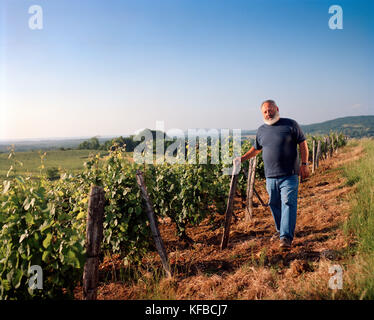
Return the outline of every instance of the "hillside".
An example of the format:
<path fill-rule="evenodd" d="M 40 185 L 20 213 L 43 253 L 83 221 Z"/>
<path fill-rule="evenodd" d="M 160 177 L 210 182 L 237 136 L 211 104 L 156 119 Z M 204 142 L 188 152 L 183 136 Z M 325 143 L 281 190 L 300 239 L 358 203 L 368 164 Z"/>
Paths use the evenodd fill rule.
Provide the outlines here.
<path fill-rule="evenodd" d="M 331 131 L 341 132 L 349 137 L 353 138 L 357 138 L 374 136 L 374 115 L 368 115 L 366 116 L 358 116 L 344 117 L 319 123 L 312 124 L 308 125 L 301 125 L 302 130 L 307 134 L 327 134 Z"/>

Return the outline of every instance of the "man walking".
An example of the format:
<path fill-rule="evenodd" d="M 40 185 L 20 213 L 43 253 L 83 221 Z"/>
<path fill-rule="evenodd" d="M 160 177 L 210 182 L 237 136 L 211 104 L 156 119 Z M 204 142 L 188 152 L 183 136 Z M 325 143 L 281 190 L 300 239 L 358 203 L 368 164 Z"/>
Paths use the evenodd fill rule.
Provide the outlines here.
<path fill-rule="evenodd" d="M 275 223 L 276 229 L 280 239 L 280 249 L 285 250 L 290 249 L 294 236 L 294 232 L 296 224 L 297 204 L 299 181 L 298 174 L 303 179 L 309 176 L 308 162 L 308 149 L 306 139 L 297 122 L 291 119 L 279 117 L 279 108 L 273 100 L 267 100 L 262 103 L 261 108 L 264 124 L 258 128 L 254 145 L 247 153 L 240 157 L 234 159 L 234 165 L 236 166 L 263 151 L 263 157 L 266 181 L 266 188 L 269 195 L 269 204 Z M 302 160 L 301 167 L 299 164 L 297 145 L 299 145 Z"/>

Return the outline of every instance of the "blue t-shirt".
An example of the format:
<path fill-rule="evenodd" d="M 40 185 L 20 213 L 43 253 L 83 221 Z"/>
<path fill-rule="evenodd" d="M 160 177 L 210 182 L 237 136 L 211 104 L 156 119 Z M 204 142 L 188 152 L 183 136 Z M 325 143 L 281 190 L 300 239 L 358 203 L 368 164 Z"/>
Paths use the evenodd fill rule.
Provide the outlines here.
<path fill-rule="evenodd" d="M 265 173 L 266 178 L 272 178 L 291 175 L 299 174 L 299 162 L 297 149 L 297 145 L 306 139 L 297 122 L 291 119 L 285 118 L 280 118 L 275 124 L 271 125 L 264 124 L 258 128 L 254 145 L 255 150 L 262 150 L 262 155 L 264 163 Z"/>

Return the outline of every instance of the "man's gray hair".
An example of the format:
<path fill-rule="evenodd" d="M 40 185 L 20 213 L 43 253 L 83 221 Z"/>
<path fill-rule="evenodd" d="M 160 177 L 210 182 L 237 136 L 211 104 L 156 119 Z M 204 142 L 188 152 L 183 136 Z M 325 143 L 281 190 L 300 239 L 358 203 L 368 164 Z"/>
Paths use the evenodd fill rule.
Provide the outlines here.
<path fill-rule="evenodd" d="M 268 103 L 276 107 L 277 107 L 277 105 L 274 100 L 269 99 L 264 101 L 263 101 L 260 107 L 261 109 L 263 105 L 263 104 Z"/>

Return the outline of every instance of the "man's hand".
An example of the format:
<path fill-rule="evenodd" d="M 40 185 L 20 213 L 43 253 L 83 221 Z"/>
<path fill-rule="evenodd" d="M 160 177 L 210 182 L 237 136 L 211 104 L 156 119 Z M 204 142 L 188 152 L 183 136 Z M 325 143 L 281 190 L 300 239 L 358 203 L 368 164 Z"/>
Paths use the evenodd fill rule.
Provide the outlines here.
<path fill-rule="evenodd" d="M 310 174 L 309 169 L 307 165 L 301 165 L 300 170 L 300 175 L 302 180 L 307 179 L 305 178 L 309 177 Z"/>
<path fill-rule="evenodd" d="M 233 159 L 233 164 L 236 168 L 237 167 L 241 164 L 241 157 L 237 157 Z"/>
<path fill-rule="evenodd" d="M 238 157 L 233 159 L 233 174 L 235 175 L 239 174 L 241 167 L 241 157 Z"/>

